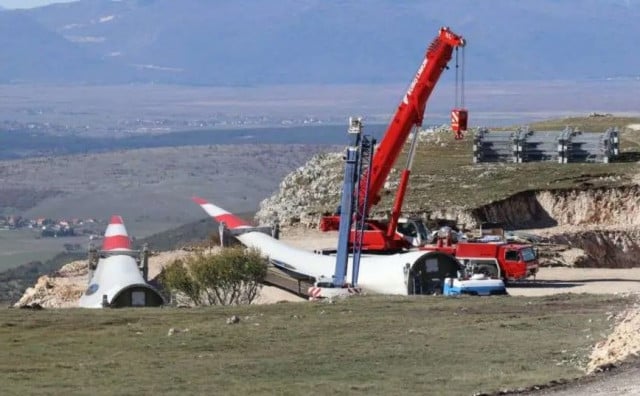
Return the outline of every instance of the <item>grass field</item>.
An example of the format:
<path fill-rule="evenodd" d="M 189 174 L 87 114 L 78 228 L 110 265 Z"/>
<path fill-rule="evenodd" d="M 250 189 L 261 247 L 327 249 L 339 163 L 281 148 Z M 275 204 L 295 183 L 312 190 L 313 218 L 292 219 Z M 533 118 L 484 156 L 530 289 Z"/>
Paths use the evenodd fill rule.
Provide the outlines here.
<path fill-rule="evenodd" d="M 603 132 L 610 127 L 617 127 L 621 132 L 625 131 L 627 125 L 639 123 L 640 118 L 636 117 L 620 116 L 602 116 L 598 117 L 573 117 L 547 120 L 536 122 L 531 124 L 531 128 L 534 130 L 562 130 L 568 126 L 587 132 Z"/>
<path fill-rule="evenodd" d="M 44 262 L 51 259 L 61 252 L 61 250 L 55 251 L 54 249 L 49 251 L 40 251 L 22 252 L 10 255 L 11 256 L 1 256 L 0 267 L 0 272 L 7 270 L 12 269 L 29 262 L 36 261 Z"/>
<path fill-rule="evenodd" d="M 64 244 L 79 244 L 84 248 L 88 243 L 88 238 L 80 236 L 76 237 L 52 238 L 39 238 L 39 230 L 24 228 L 19 229 L 7 230 L 0 230 L 0 272 L 14 268 L 20 265 L 34 261 L 41 261 L 43 262 L 52 258 L 57 254 L 65 251 Z"/>
<path fill-rule="evenodd" d="M 334 393 L 468 395 L 478 392 L 537 384 L 556 379 L 578 377 L 593 344 L 607 334 L 612 323 L 606 317 L 630 303 L 622 297 L 583 295 L 559 295 L 542 298 L 498 297 L 494 298 L 448 298 L 430 297 L 398 298 L 375 296 L 356 298 L 331 304 L 284 303 L 267 306 L 219 307 L 200 309 L 46 310 L 42 311 L 0 310 L 0 378 L 4 394 L 66 394 L 330 394 Z M 241 323 L 228 326 L 226 318 L 238 314 Z M 168 337 L 169 328 L 181 329 Z"/>
<path fill-rule="evenodd" d="M 52 258 L 57 254 L 65 251 L 64 244 L 70 244 L 74 245 L 79 244 L 83 249 L 87 246 L 89 241 L 87 236 L 62 237 L 58 238 L 41 238 L 39 230 L 24 228 L 0 231 L 0 272 L 7 270 L 32 261 L 45 261 Z"/>

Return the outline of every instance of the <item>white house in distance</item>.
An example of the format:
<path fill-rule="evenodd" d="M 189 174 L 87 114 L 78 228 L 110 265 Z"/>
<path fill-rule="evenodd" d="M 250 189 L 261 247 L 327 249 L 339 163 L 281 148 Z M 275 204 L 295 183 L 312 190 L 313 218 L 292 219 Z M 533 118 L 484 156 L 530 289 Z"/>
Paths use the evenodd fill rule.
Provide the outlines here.
<path fill-rule="evenodd" d="M 106 229 L 101 251 L 91 250 L 89 261 L 89 283 L 79 302 L 79 306 L 85 308 L 124 307 L 140 307 L 159 306 L 164 304 L 164 300 L 158 291 L 146 282 L 146 251 L 140 252 L 131 249 L 131 242 L 121 217 L 113 215 Z"/>

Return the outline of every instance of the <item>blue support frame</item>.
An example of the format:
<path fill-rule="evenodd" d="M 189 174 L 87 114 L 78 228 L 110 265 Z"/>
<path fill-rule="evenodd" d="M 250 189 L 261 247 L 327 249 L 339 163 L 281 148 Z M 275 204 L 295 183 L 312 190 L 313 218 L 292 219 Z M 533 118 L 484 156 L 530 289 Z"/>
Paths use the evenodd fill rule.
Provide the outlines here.
<path fill-rule="evenodd" d="M 371 164 L 374 155 L 376 140 L 364 134 L 361 138 L 359 150 L 360 156 L 358 175 L 360 177 L 365 176 L 364 185 L 364 189 L 365 193 L 363 197 L 359 197 L 360 189 L 358 187 L 355 206 L 356 212 L 355 221 L 356 219 L 355 235 L 353 247 L 352 276 L 352 286 L 356 287 L 358 285 L 359 269 L 362 250 L 363 239 L 366 225 L 366 217 L 368 210 L 368 194 L 372 169 Z M 355 186 L 359 187 L 362 180 L 359 179 Z M 362 203 L 357 200 L 360 198 L 364 199 Z"/>
<path fill-rule="evenodd" d="M 336 264 L 333 279 L 333 283 L 335 287 L 344 287 L 347 270 L 349 254 L 349 238 L 352 224 L 354 207 L 354 195 L 359 178 L 358 169 L 359 171 L 360 143 L 362 128 L 361 119 L 350 118 L 350 125 L 349 129 L 350 143 L 346 150 L 344 179 L 340 210 L 340 220 Z"/>

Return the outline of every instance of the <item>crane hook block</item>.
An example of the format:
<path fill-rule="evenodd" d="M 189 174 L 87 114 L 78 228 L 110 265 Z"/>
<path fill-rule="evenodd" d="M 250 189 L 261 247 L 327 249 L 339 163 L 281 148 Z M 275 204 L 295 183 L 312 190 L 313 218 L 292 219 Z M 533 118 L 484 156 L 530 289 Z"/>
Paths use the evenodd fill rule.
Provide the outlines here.
<path fill-rule="evenodd" d="M 468 119 L 468 111 L 463 108 L 454 108 L 451 113 L 451 127 L 454 133 L 455 139 L 458 140 L 463 138 L 463 133 L 467 131 Z"/>

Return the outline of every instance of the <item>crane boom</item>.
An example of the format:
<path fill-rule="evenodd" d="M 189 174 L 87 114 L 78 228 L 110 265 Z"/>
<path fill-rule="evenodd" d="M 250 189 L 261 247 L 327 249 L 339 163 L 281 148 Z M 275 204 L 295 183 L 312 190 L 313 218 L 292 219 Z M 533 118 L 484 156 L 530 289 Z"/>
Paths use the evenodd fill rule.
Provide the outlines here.
<path fill-rule="evenodd" d="M 447 64 L 451 59 L 454 49 L 465 46 L 465 40 L 447 27 L 441 27 L 438 35 L 428 47 L 424 59 L 411 82 L 370 163 L 368 183 L 360 182 L 357 186 L 357 204 L 355 212 L 358 221 L 365 219 L 366 226 L 361 237 L 362 241 L 361 246 L 362 251 L 377 252 L 389 252 L 410 248 L 410 244 L 402 235 L 398 235 L 396 230 L 411 168 L 412 157 L 415 151 L 415 141 L 412 147 L 407 167 L 402 173 L 401 182 L 396 194 L 391 221 L 385 222 L 369 218 L 369 209 L 380 201 L 380 194 L 386 180 L 412 130 L 416 128 L 416 135 L 423 120 L 426 103 Z M 339 215 L 330 215 L 321 217 L 319 227 L 322 231 L 339 230 L 341 221 Z M 356 243 L 357 233 L 352 229 L 349 236 L 349 244 Z M 457 113 L 466 113 L 466 109 L 456 109 Z M 459 129 L 467 129 L 464 125 Z"/>
<path fill-rule="evenodd" d="M 380 143 L 372 162 L 371 179 L 368 191 L 369 207 L 378 203 L 380 199 L 380 192 L 410 133 L 414 126 L 421 126 L 427 101 L 443 71 L 452 57 L 454 48 L 465 46 L 465 39 L 451 31 L 448 27 L 442 27 L 438 35 L 428 47 L 425 57 L 401 102 Z M 361 197 L 365 196 L 367 187 L 361 184 L 359 193 Z"/>

